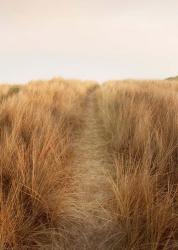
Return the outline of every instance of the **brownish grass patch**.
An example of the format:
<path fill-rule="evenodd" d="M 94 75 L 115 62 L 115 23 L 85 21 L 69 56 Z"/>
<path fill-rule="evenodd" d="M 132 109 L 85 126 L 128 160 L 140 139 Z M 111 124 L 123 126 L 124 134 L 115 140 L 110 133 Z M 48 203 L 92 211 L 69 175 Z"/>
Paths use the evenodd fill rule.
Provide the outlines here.
<path fill-rule="evenodd" d="M 178 192 L 177 188 L 178 178 L 178 114 L 177 116 L 178 104 L 177 94 L 173 89 L 169 89 L 149 83 L 142 83 L 114 84 L 110 83 L 105 85 L 98 93 L 98 118 L 102 125 L 103 134 L 106 139 L 106 145 L 111 156 L 113 165 L 112 169 L 109 169 L 109 176 L 110 187 L 113 194 L 109 203 L 109 209 L 111 214 L 112 226 L 110 237 L 108 237 L 108 249 L 178 249 L 178 206 L 177 202 Z"/>

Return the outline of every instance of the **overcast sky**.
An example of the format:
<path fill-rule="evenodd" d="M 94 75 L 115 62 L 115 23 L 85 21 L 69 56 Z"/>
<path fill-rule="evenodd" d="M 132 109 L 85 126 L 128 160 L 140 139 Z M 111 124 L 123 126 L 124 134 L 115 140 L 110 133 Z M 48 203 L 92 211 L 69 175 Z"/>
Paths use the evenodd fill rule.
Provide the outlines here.
<path fill-rule="evenodd" d="M 24 82 L 32 79 L 45 78 L 51 78 L 55 76 L 60 76 L 70 78 L 92 79 L 100 81 L 111 79 L 136 78 L 163 78 L 178 74 L 178 0 L 172 0 L 82 0 L 0 0 L 0 82 Z"/>

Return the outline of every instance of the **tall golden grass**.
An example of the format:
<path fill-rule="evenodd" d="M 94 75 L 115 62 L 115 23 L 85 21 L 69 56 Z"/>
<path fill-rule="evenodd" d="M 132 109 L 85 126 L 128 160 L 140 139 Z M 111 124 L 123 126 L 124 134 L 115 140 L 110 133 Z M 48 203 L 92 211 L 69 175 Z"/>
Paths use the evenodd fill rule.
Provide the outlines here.
<path fill-rule="evenodd" d="M 72 194 L 75 188 L 74 183 L 72 165 L 74 141 L 76 135 L 82 127 L 82 117 L 84 97 L 90 85 L 85 86 L 54 80 L 43 85 L 42 83 L 31 83 L 27 86 L 23 86 L 17 94 L 8 96 L 9 90 L 0 107 L 0 171 L 1 181 L 0 185 L 1 193 L 0 200 L 1 204 L 0 219 L 0 249 L 65 249 L 75 234 L 77 220 L 73 218 L 73 210 L 77 210 L 74 199 Z M 74 227 L 74 232 L 70 229 Z"/>
<path fill-rule="evenodd" d="M 178 81 L 125 81 L 107 82 L 102 85 L 92 82 L 84 82 L 56 78 L 49 81 L 36 81 L 23 85 L 0 85 L 0 240 L 0 249 L 27 250 L 87 249 L 140 250 L 174 250 L 178 248 Z"/>
<path fill-rule="evenodd" d="M 109 171 L 109 180 L 112 193 L 109 204 L 109 208 L 111 215 L 112 225 L 111 233 L 108 243 L 108 248 L 115 249 L 178 249 L 178 161 L 178 96 L 176 90 L 177 86 L 171 85 L 163 82 L 157 83 L 143 83 L 132 82 L 116 84 L 111 83 L 103 86 L 98 95 L 98 115 L 107 144 L 108 151 L 112 161 L 112 167 Z"/>

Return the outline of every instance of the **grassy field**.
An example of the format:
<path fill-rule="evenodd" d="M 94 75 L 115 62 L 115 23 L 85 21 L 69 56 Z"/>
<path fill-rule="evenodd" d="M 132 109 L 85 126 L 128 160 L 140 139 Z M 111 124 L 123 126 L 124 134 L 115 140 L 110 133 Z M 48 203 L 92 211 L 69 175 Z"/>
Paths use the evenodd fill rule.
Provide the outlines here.
<path fill-rule="evenodd" d="M 49 81 L 33 81 L 24 85 L 0 85 L 0 217 L 0 249 L 5 250 L 128 250 L 178 250 L 178 81 L 174 79 L 162 81 L 138 81 L 134 80 L 105 82 L 101 85 L 94 82 L 60 79 L 56 78 Z"/>

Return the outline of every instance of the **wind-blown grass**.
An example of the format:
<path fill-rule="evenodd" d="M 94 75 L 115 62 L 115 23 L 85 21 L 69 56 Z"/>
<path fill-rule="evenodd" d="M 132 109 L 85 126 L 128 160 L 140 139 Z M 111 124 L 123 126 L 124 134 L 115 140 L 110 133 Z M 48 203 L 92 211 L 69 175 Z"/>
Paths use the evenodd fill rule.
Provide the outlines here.
<path fill-rule="evenodd" d="M 72 213 L 76 206 L 72 194 L 75 189 L 75 182 L 71 164 L 73 157 L 73 144 L 75 135 L 82 125 L 82 118 L 81 114 L 84 95 L 87 90 L 87 86 L 73 86 L 69 84 L 55 81 L 55 83 L 39 84 L 35 86 L 32 84 L 24 87 L 23 91 L 4 100 L 0 107 L 0 169 L 1 183 L 0 188 L 1 192 L 0 199 L 1 208 L 0 215 L 0 249 L 65 249 L 76 232 L 70 229 L 75 227 L 77 222 Z"/>
<path fill-rule="evenodd" d="M 178 192 L 177 188 L 178 178 L 178 117 L 177 113 L 178 107 L 178 102 L 177 93 L 171 89 L 166 91 L 159 86 L 159 88 L 153 84 L 143 85 L 139 84 L 123 85 L 110 84 L 103 87 L 98 96 L 98 102 L 99 110 L 98 114 L 100 121 L 103 125 L 103 132 L 105 136 L 109 153 L 112 159 L 113 167 L 109 170 L 110 174 L 109 181 L 112 194 L 109 207 L 111 216 L 113 230 L 108 241 L 108 249 L 178 249 Z"/>
<path fill-rule="evenodd" d="M 109 82 L 102 85 L 87 81 L 65 80 L 61 78 L 48 81 L 34 81 L 22 86 L 2 85 L 0 89 L 0 250 L 47 250 L 52 249 L 89 250 L 93 249 L 134 250 L 178 250 L 178 102 L 178 85 L 176 81 L 123 81 Z"/>

